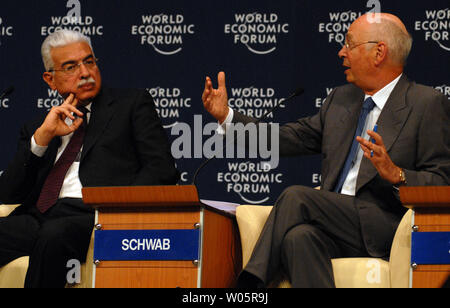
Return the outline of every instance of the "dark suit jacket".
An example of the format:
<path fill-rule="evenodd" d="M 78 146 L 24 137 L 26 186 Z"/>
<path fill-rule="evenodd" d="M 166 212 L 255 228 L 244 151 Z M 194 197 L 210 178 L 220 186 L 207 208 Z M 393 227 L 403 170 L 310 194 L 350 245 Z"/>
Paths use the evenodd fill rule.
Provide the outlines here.
<path fill-rule="evenodd" d="M 159 119 L 151 96 L 145 90 L 103 88 L 91 105 L 91 115 L 84 141 L 80 164 L 79 177 L 83 187 L 94 186 L 170 185 L 177 183 L 179 176 L 170 149 L 168 139 Z M 44 182 L 55 161 L 57 150 L 61 143 L 61 138 L 53 138 L 44 156 L 40 158 L 31 153 L 30 146 L 30 140 L 35 131 L 42 123 L 45 117 L 41 117 L 23 126 L 21 133 L 17 153 L 5 172 L 0 176 L 0 200 L 5 203 L 13 204 L 23 203 L 16 211 L 23 212 L 28 206 L 34 206 L 38 198 Z"/>
<path fill-rule="evenodd" d="M 378 120 L 378 131 L 394 164 L 405 169 L 407 184 L 411 186 L 438 185 L 448 185 L 450 172 L 450 133 L 449 129 L 450 103 L 446 97 L 434 89 L 411 82 L 403 75 L 390 96 Z M 351 84 L 336 88 L 332 91 L 318 114 L 280 127 L 280 155 L 289 156 L 304 154 L 322 154 L 322 177 L 321 190 L 333 191 L 351 145 L 364 99 L 364 91 Z M 392 239 L 399 222 L 405 211 L 393 189 L 392 185 L 379 176 L 376 169 L 368 159 L 363 158 L 358 175 L 355 200 L 359 213 L 363 237 L 369 253 L 376 257 L 384 256 L 389 250 Z M 233 121 L 246 123 L 254 120 L 236 112 Z"/>

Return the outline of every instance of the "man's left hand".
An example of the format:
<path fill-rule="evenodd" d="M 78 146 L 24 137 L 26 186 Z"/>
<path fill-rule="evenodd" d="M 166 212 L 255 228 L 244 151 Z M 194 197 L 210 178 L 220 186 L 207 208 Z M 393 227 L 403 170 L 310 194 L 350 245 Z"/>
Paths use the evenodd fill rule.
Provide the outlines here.
<path fill-rule="evenodd" d="M 357 137 L 357 141 L 360 143 L 361 147 L 364 152 L 364 156 L 371 161 L 381 177 L 392 184 L 396 184 L 401 181 L 400 174 L 400 168 L 393 163 L 388 154 L 384 144 L 381 136 L 377 133 L 373 131 L 369 130 L 367 132 L 371 138 L 370 139 L 374 139 L 375 143 L 369 141 L 360 137 Z"/>

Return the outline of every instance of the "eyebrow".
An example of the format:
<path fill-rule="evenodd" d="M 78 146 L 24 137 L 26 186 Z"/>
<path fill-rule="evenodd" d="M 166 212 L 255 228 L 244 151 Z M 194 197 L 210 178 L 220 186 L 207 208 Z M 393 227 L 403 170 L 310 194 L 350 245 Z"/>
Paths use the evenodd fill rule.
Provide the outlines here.
<path fill-rule="evenodd" d="M 75 64 L 78 62 L 74 60 L 70 60 L 68 61 L 67 61 L 63 63 L 62 63 L 61 67 L 63 67 L 70 64 Z M 83 59 L 82 58 L 82 62 L 83 62 L 91 58 L 94 58 L 93 54 L 91 54 L 89 55 Z"/>

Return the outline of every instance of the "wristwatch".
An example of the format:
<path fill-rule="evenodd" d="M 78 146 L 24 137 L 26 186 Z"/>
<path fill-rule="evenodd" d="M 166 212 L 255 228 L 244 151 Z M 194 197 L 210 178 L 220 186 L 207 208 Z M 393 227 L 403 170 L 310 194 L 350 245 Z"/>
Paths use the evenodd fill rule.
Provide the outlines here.
<path fill-rule="evenodd" d="M 397 185 L 399 186 L 408 184 L 407 183 L 406 176 L 404 171 L 401 167 L 400 169 L 400 173 L 399 171 L 400 178 L 400 182 Z"/>
<path fill-rule="evenodd" d="M 399 192 L 400 187 L 407 184 L 406 177 L 404 170 L 401 167 L 399 173 L 400 178 L 400 182 L 397 183 L 392 186 L 394 190 L 396 198 L 400 201 Z"/>

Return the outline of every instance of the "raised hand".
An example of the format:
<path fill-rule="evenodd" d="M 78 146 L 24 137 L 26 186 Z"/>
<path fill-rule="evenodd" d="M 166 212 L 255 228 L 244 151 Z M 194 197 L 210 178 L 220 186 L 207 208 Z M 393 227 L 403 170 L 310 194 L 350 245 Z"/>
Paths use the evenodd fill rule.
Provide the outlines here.
<path fill-rule="evenodd" d="M 227 116 L 229 111 L 228 106 L 228 98 L 226 86 L 225 81 L 225 72 L 220 72 L 217 77 L 218 81 L 218 88 L 214 90 L 210 77 L 206 77 L 205 88 L 202 96 L 202 100 L 205 108 L 219 123 L 223 123 Z"/>
<path fill-rule="evenodd" d="M 73 95 L 75 94 L 70 94 L 66 99 L 62 105 L 52 108 L 45 119 L 43 123 L 36 131 L 34 135 L 35 140 L 38 145 L 43 146 L 47 146 L 54 137 L 59 136 L 64 136 L 69 134 L 73 132 L 79 128 L 83 121 L 82 117 L 83 113 L 79 111 L 76 107 L 78 104 L 78 99 Z M 71 125 L 68 125 L 65 121 L 67 117 L 73 121 Z M 77 115 L 76 119 L 73 113 Z"/>
<path fill-rule="evenodd" d="M 374 166 L 377 170 L 380 176 L 384 179 L 393 184 L 398 184 L 401 180 L 400 175 L 400 168 L 394 164 L 388 154 L 382 139 L 381 135 L 373 131 L 369 130 L 367 132 L 371 138 L 375 140 L 375 143 L 370 142 L 367 140 L 357 136 L 357 140 L 360 144 L 364 152 L 364 156 L 371 161 Z"/>

